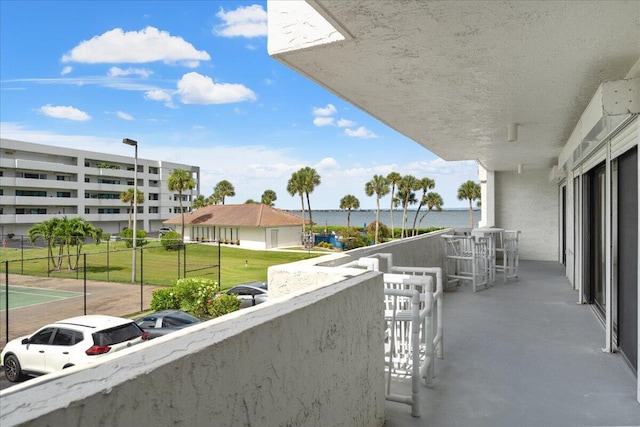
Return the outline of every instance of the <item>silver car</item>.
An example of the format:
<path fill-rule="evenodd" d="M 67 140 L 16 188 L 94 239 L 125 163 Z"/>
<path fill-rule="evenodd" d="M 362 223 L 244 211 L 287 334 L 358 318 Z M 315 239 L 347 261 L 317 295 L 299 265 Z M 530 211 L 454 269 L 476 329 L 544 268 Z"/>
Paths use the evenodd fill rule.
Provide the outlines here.
<path fill-rule="evenodd" d="M 268 297 L 268 287 L 267 283 L 261 282 L 247 282 L 233 287 L 224 292 L 227 294 L 232 294 L 237 296 L 241 301 L 241 308 L 251 307 L 267 301 Z"/>

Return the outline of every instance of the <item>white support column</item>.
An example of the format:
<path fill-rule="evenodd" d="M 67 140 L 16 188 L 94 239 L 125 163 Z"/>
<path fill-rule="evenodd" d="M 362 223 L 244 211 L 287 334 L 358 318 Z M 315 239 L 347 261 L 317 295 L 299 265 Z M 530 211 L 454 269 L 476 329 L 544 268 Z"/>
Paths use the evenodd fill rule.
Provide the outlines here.
<path fill-rule="evenodd" d="M 583 198 L 583 182 L 584 178 L 581 168 L 575 171 L 578 177 L 577 187 L 573 190 L 577 192 L 576 200 L 578 205 L 575 207 L 577 214 L 577 227 L 576 231 L 574 252 L 575 256 L 575 279 L 578 291 L 578 304 L 585 304 L 584 297 L 584 275 L 586 274 L 583 270 L 583 261 L 584 253 L 583 242 L 584 230 L 583 232 L 584 222 L 583 220 L 584 216 L 583 207 L 584 203 Z"/>
<path fill-rule="evenodd" d="M 613 352 L 613 317 L 612 296 L 613 292 L 612 253 L 612 194 L 611 196 L 612 181 L 611 148 L 610 141 L 606 142 L 605 181 L 605 247 L 605 263 L 606 267 L 605 276 L 605 287 L 606 293 L 605 298 L 606 302 L 605 323 L 605 347 L 603 351 L 609 353 Z"/>
<path fill-rule="evenodd" d="M 479 171 L 478 172 L 481 190 L 481 218 L 479 222 L 479 227 L 491 227 L 495 226 L 495 172 L 487 170 L 480 164 L 478 164 Z"/>
<path fill-rule="evenodd" d="M 636 367 L 640 367 L 640 314 L 637 317 L 637 340 L 636 363 Z M 638 288 L 637 299 L 637 313 L 640 313 L 640 261 L 638 264 L 637 278 L 638 282 L 637 286 Z M 637 400 L 640 404 L 640 375 L 636 375 L 637 381 Z M 640 213 L 640 181 L 638 184 L 638 210 Z M 640 155 L 637 163 L 638 177 L 640 177 Z M 638 254 L 640 254 L 640 239 L 637 239 L 636 243 L 638 247 Z M 640 214 L 637 219 L 638 223 L 638 230 L 640 230 Z M 638 137 L 640 140 L 640 135 Z M 639 149 L 640 151 L 640 144 Z"/>

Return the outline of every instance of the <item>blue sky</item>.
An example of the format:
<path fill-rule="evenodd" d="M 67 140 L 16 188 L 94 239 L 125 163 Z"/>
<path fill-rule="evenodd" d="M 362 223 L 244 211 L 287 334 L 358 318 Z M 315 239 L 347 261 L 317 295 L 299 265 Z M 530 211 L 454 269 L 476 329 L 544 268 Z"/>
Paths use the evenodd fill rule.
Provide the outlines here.
<path fill-rule="evenodd" d="M 300 199 L 285 192 L 290 174 L 307 165 L 315 168 L 323 180 L 310 197 L 312 209 L 338 209 L 340 199 L 348 193 L 357 196 L 363 209 L 375 209 L 375 197 L 365 196 L 364 185 L 376 174 L 386 175 L 391 171 L 434 179 L 445 208 L 467 207 L 468 202 L 456 200 L 456 189 L 467 179 L 477 180 L 476 162 L 445 162 L 425 149 L 271 58 L 267 52 L 266 1 L 25 1 L 1 0 L 0 7 L 0 133 L 2 138 L 132 156 L 132 149 L 121 142 L 123 138 L 138 140 L 140 158 L 173 161 L 201 167 L 201 193 L 210 196 L 216 183 L 226 178 L 235 186 L 237 196 L 227 199 L 227 203 L 242 203 L 251 198 L 258 201 L 266 188 L 277 192 L 276 207 L 300 210 Z M 389 195 L 381 201 L 382 207 L 389 207 Z"/>

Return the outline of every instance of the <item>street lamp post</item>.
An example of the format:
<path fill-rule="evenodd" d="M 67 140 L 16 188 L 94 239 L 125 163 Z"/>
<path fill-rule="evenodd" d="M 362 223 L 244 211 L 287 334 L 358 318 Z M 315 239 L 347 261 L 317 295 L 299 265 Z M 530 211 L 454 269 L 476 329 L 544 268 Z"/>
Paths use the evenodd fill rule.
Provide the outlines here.
<path fill-rule="evenodd" d="M 123 138 L 123 143 L 127 145 L 134 146 L 135 150 L 134 165 L 134 177 L 133 212 L 133 231 L 132 239 L 133 237 L 132 245 L 133 249 L 132 258 L 132 274 L 131 283 L 136 283 L 136 271 L 137 239 L 137 171 L 138 149 L 138 145 L 137 141 L 126 138 Z"/>

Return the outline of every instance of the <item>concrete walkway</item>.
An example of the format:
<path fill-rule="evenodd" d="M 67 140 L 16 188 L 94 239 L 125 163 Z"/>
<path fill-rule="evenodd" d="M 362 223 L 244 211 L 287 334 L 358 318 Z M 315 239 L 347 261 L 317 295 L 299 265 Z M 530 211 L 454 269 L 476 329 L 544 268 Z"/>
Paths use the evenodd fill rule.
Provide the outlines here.
<path fill-rule="evenodd" d="M 503 284 L 501 276 L 495 286 L 473 294 L 470 285 L 459 287 L 445 293 L 444 308 L 444 360 L 437 360 L 434 389 L 421 388 L 422 417 L 411 417 L 409 406 L 391 402 L 386 403 L 387 427 L 417 426 L 640 426 L 640 404 L 636 400 L 636 378 L 620 354 L 602 353 L 606 333 L 589 305 L 576 305 L 578 293 L 571 289 L 561 266 L 552 262 L 521 262 L 520 279 Z M 410 385 L 408 381 L 396 390 L 410 394 Z"/>

